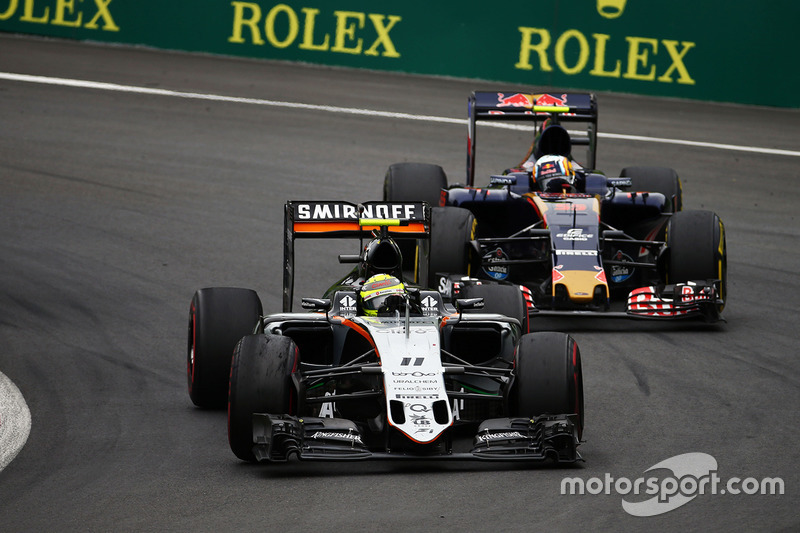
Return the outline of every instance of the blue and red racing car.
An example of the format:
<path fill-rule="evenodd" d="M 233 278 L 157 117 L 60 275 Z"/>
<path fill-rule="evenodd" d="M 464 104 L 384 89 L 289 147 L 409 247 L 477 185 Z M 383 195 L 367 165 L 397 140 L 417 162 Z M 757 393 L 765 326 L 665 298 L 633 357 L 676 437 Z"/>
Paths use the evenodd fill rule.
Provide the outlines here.
<path fill-rule="evenodd" d="M 716 323 L 725 305 L 727 268 L 725 230 L 720 217 L 708 210 L 683 210 L 681 184 L 677 173 L 671 168 L 637 166 L 624 168 L 617 177 L 609 177 L 595 169 L 598 109 L 594 93 L 562 93 L 476 92 L 470 96 L 466 184 L 449 185 L 441 166 L 419 163 L 401 163 L 390 166 L 385 177 L 383 198 L 387 201 L 426 201 L 439 206 L 433 209 L 429 275 L 421 283 L 438 288 L 447 299 L 479 295 L 490 284 L 508 284 L 520 287 L 528 301 L 530 315 L 581 315 L 665 319 L 697 318 Z M 491 121 L 501 124 L 529 124 L 535 132 L 534 141 L 522 161 L 491 177 L 485 186 L 475 186 L 477 124 Z M 586 161 L 581 165 L 572 153 L 579 147 L 586 147 Z M 579 131 L 567 130 L 566 124 L 580 126 Z"/>

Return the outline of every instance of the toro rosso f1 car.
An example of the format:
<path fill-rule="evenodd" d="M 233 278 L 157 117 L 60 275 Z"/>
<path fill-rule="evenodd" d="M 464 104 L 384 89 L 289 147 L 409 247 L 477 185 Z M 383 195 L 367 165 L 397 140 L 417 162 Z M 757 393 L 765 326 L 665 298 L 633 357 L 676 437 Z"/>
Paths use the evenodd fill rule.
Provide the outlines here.
<path fill-rule="evenodd" d="M 567 334 L 546 332 L 525 334 L 518 319 L 480 310 L 483 298 L 455 299 L 452 307 L 438 291 L 425 289 L 403 279 L 402 260 L 395 238 L 417 240 L 423 256 L 430 236 L 430 207 L 424 203 L 288 202 L 285 211 L 284 312 L 263 316 L 260 299 L 253 290 L 237 288 L 208 288 L 197 291 L 191 303 L 188 342 L 188 373 L 190 397 L 196 405 L 209 407 L 228 405 L 228 439 L 235 456 L 249 462 L 282 462 L 294 456 L 302 460 L 357 460 L 373 458 L 433 458 L 575 462 L 582 459 L 576 450 L 583 430 L 583 391 L 580 352 L 574 340 Z M 362 238 L 359 254 L 339 256 L 340 262 L 355 264 L 351 272 L 332 286 L 321 298 L 302 298 L 303 312 L 292 312 L 295 238 Z M 497 286 L 501 301 L 524 304 L 509 298 L 508 287 Z"/>
<path fill-rule="evenodd" d="M 384 180 L 384 199 L 394 201 L 424 200 L 442 206 L 433 210 L 429 285 L 437 287 L 447 297 L 458 297 L 466 286 L 490 283 L 510 283 L 521 286 L 529 301 L 531 313 L 670 319 L 697 317 L 711 322 L 720 321 L 726 293 L 726 246 L 723 222 L 711 211 L 682 211 L 681 183 L 674 169 L 655 167 L 627 167 L 615 178 L 595 171 L 598 109 L 594 94 L 527 94 L 508 92 L 474 92 L 469 99 L 469 125 L 466 185 L 449 185 L 440 166 L 416 163 L 391 165 Z M 522 162 L 491 178 L 485 187 L 474 187 L 477 124 L 486 121 L 529 122 L 535 132 L 535 140 Z M 572 157 L 574 146 L 588 148 L 585 168 Z M 566 131 L 564 123 L 583 123 L 585 130 Z"/>

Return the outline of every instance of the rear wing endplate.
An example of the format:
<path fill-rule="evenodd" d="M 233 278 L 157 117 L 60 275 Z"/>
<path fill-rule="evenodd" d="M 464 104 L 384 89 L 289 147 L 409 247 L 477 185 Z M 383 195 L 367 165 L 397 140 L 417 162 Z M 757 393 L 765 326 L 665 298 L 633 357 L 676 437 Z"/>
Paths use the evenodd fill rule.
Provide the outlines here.
<path fill-rule="evenodd" d="M 416 239 L 425 245 L 419 252 L 428 258 L 427 248 L 430 235 L 431 208 L 426 202 L 367 202 L 360 204 L 341 201 L 288 201 L 285 206 L 284 239 L 283 308 L 283 312 L 291 312 L 293 298 L 294 278 L 294 241 L 298 238 L 350 238 L 367 239 L 372 238 L 374 232 L 384 226 L 393 239 Z M 421 261 L 423 267 L 427 261 Z"/>

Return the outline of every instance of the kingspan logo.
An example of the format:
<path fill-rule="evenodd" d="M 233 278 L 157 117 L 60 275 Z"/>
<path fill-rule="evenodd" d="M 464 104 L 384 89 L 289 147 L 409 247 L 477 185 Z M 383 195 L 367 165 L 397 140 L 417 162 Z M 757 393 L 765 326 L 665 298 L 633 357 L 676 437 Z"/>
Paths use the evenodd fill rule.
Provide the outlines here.
<path fill-rule="evenodd" d="M 606 472 L 603 478 L 595 477 L 585 480 L 578 478 L 565 478 L 561 484 L 561 495 L 582 495 L 588 493 L 594 495 L 615 493 L 624 496 L 621 507 L 629 514 L 640 517 L 648 517 L 660 515 L 676 509 L 692 501 L 698 496 L 709 494 L 754 495 L 783 495 L 785 487 L 783 479 L 766 477 L 762 479 L 732 477 L 725 481 L 720 478 L 717 472 L 718 467 L 716 459 L 711 455 L 703 453 L 688 453 L 674 456 L 658 463 L 647 469 L 644 473 L 662 471 L 662 475 L 654 474 L 648 477 L 643 476 L 633 480 L 624 477 L 616 478 Z M 638 502 L 636 497 L 643 494 L 652 497 Z M 671 473 L 663 476 L 663 471 L 667 471 Z"/>

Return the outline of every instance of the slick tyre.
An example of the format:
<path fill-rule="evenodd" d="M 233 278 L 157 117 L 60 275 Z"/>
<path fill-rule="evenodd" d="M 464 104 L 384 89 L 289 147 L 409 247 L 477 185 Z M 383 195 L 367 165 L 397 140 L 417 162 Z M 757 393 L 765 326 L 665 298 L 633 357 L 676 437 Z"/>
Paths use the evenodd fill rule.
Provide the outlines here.
<path fill-rule="evenodd" d="M 580 352 L 576 342 L 568 334 L 553 332 L 537 332 L 525 335 L 521 338 L 516 348 L 515 359 L 514 380 L 509 397 L 509 407 L 510 415 L 516 417 L 531 417 L 547 414 L 577 414 L 578 420 L 577 427 L 578 439 L 582 437 L 584 425 L 584 407 L 582 370 Z"/>
<path fill-rule="evenodd" d="M 432 207 L 438 206 L 442 189 L 447 188 L 447 177 L 441 166 L 430 164 L 405 162 L 392 164 L 388 169 L 385 176 L 383 194 L 383 200 L 391 202 L 414 202 L 425 201 Z M 416 242 L 408 240 L 398 240 L 403 258 L 403 270 L 409 271 L 414 269 L 416 252 Z"/>
<path fill-rule="evenodd" d="M 243 461 L 254 462 L 252 417 L 253 413 L 284 414 L 296 414 L 297 397 L 291 378 L 292 373 L 297 370 L 298 352 L 296 345 L 290 338 L 276 335 L 250 335 L 241 339 L 234 350 L 231 370 L 228 403 L 228 434 L 229 444 L 234 454 Z"/>
<path fill-rule="evenodd" d="M 523 334 L 529 333 L 529 321 L 527 304 L 518 286 L 485 283 L 480 285 L 467 285 L 461 291 L 459 298 L 475 298 L 480 297 L 484 299 L 484 307 L 480 309 L 474 309 L 466 310 L 465 313 L 495 313 L 519 320 Z"/>
<path fill-rule="evenodd" d="M 680 180 L 677 173 L 674 169 L 663 167 L 634 166 L 624 168 L 620 173 L 620 177 L 627 177 L 631 179 L 632 185 L 631 190 L 638 192 L 657 192 L 662 194 L 667 198 L 668 202 L 666 212 L 676 213 L 682 210 L 682 189 Z"/>
<path fill-rule="evenodd" d="M 204 288 L 195 293 L 190 306 L 188 329 L 187 366 L 188 389 L 191 400 L 195 405 L 205 408 L 224 408 L 227 402 L 228 384 L 232 353 L 237 341 L 245 335 L 252 333 L 262 313 L 262 304 L 256 292 L 248 289 L 234 288 Z"/>
<path fill-rule="evenodd" d="M 438 207 L 432 209 L 430 245 L 430 262 L 428 280 L 419 280 L 420 284 L 430 288 L 438 288 L 438 282 L 437 273 L 470 275 L 471 265 L 470 241 L 475 238 L 476 228 L 476 221 L 474 215 L 466 209 L 455 207 Z"/>
<path fill-rule="evenodd" d="M 670 218 L 667 228 L 668 265 L 666 275 L 666 283 L 672 284 L 696 280 L 720 279 L 720 298 L 725 301 L 727 294 L 727 251 L 724 226 L 721 220 L 714 212 L 702 210 L 693 210 L 677 213 Z M 720 313 L 724 307 L 724 304 L 719 306 Z"/>

